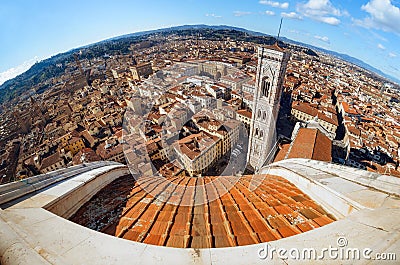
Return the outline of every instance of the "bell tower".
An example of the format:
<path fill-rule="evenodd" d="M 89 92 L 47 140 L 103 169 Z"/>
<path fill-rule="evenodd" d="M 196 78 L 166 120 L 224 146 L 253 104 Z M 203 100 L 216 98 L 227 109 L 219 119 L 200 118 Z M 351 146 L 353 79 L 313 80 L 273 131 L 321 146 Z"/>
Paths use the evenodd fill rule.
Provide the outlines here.
<path fill-rule="evenodd" d="M 250 129 L 248 157 L 247 161 L 256 171 L 272 156 L 271 151 L 276 142 L 276 122 L 278 115 L 282 90 L 287 64 L 290 56 L 289 52 L 279 46 L 277 41 L 274 45 L 262 47 L 258 47 L 258 63 L 256 79 L 256 88 L 254 92 L 253 110 L 252 117 L 252 125 Z"/>

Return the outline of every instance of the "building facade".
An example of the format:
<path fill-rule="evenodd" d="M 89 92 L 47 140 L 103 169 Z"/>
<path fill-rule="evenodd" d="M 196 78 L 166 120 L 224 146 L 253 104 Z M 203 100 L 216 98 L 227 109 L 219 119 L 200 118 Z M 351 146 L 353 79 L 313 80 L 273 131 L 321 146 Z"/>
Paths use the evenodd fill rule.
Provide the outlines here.
<path fill-rule="evenodd" d="M 135 66 L 130 69 L 134 80 L 140 80 L 142 76 L 145 77 L 149 76 L 149 75 L 153 74 L 153 71 L 151 62 L 144 62 L 146 63 L 139 64 Z"/>

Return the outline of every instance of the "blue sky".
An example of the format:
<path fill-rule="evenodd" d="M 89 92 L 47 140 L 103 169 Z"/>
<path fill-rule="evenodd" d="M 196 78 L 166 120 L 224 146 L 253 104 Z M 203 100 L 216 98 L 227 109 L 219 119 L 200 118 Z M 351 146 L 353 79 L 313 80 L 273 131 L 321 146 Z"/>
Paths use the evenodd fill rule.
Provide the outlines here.
<path fill-rule="evenodd" d="M 301 1 L 237 0 L 193 0 L 179 1 L 169 0 L 133 1 L 117 0 L 113 1 L 93 0 L 85 1 L 45 0 L 41 1 L 1 0 L 0 8 L 0 83 L 25 70 L 37 60 L 42 60 L 60 52 L 119 35 L 146 30 L 186 24 L 230 25 L 275 35 L 279 25 L 280 17 L 285 17 L 281 35 L 296 40 L 356 57 L 383 71 L 400 79 L 400 0 L 307 0 Z"/>

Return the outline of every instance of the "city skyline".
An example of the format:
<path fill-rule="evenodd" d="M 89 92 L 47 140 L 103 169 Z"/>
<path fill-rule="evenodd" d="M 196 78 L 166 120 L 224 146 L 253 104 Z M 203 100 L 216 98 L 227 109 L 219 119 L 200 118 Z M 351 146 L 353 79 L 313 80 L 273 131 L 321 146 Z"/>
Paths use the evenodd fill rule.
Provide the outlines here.
<path fill-rule="evenodd" d="M 3 37 L 0 43 L 0 54 L 2 61 L 0 68 L 0 84 L 28 69 L 36 60 L 42 60 L 56 54 L 113 37 L 134 32 L 187 24 L 230 25 L 270 34 L 276 35 L 281 16 L 285 19 L 281 35 L 294 40 L 353 56 L 399 79 L 400 49 L 397 45 L 400 31 L 396 26 L 400 23 L 400 15 L 399 2 L 387 0 L 381 1 L 376 0 L 356 2 L 348 0 L 344 1 L 313 0 L 305 1 L 239 1 L 231 2 L 221 1 L 217 3 L 191 0 L 170 2 L 153 1 L 151 10 L 147 5 L 140 5 L 136 2 L 119 1 L 115 3 L 95 2 L 90 1 L 83 3 L 42 1 L 40 5 L 36 3 L 22 3 L 18 1 L 3 2 L 0 7 L 0 32 Z"/>

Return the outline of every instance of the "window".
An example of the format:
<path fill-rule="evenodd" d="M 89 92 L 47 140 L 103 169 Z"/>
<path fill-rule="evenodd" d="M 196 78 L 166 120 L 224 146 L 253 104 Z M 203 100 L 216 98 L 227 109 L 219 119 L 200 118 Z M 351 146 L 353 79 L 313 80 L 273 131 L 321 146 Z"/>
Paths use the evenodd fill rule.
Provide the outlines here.
<path fill-rule="evenodd" d="M 262 95 L 263 96 L 268 97 L 269 95 L 270 85 L 271 85 L 268 79 L 268 77 L 264 77 L 262 81 L 261 89 Z"/>

